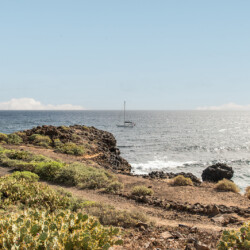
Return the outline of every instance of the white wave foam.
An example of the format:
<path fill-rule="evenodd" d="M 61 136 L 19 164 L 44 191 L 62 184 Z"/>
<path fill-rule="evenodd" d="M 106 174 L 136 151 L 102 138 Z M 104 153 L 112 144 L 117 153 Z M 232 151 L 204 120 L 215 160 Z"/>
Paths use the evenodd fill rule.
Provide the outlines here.
<path fill-rule="evenodd" d="M 137 174 L 146 174 L 151 172 L 152 171 L 172 171 L 170 170 L 177 167 L 181 167 L 187 165 L 194 164 L 197 162 L 191 161 L 182 162 L 178 161 L 171 161 L 164 159 L 154 159 L 156 160 L 149 161 L 145 163 L 131 163 L 132 169 L 133 172 Z"/>

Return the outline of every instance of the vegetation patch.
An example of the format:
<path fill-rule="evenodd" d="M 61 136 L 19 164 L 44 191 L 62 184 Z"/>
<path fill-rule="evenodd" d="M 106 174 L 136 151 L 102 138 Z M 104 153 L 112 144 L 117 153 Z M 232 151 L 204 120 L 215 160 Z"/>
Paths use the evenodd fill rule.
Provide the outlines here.
<path fill-rule="evenodd" d="M 25 173 L 21 175 L 21 174 L 17 173 L 0 178 L 0 204 L 1 208 L 5 209 L 10 205 L 16 205 L 35 208 L 45 208 L 51 211 L 58 209 L 70 208 L 72 204 L 70 198 L 60 195 L 55 191 L 49 188 L 47 185 L 34 181 L 35 177 L 30 173 L 30 177 L 28 177 L 29 174 Z"/>
<path fill-rule="evenodd" d="M 0 236 L 1 234 L 0 245 L 1 249 L 12 249 L 14 245 L 18 249 L 107 249 L 112 246 L 122 244 L 122 241 L 116 238 L 119 234 L 119 229 L 110 227 L 110 228 L 103 227 L 97 220 L 85 214 L 79 213 L 74 213 L 70 211 L 57 211 L 53 213 L 49 213 L 48 211 L 30 210 L 10 215 L 5 218 L 0 220 Z"/>
<path fill-rule="evenodd" d="M 1 141 L 7 142 L 8 138 L 8 136 L 6 134 L 0 133 L 0 142 L 3 142 Z"/>
<path fill-rule="evenodd" d="M 132 191 L 131 192 L 132 195 L 141 196 L 152 196 L 154 194 L 153 190 L 142 185 L 137 186 L 133 187 Z"/>
<path fill-rule="evenodd" d="M 218 245 L 218 249 L 220 250 L 233 249 L 250 249 L 250 222 L 249 222 L 245 224 L 238 230 L 230 230 L 232 231 L 227 230 L 223 232 L 221 239 Z"/>
<path fill-rule="evenodd" d="M 140 222 L 147 223 L 148 219 L 143 213 L 136 211 L 129 212 L 125 210 L 116 210 L 113 206 L 105 205 L 101 203 L 89 202 L 84 202 L 86 203 L 82 203 L 83 209 L 85 212 L 99 219 L 100 223 L 104 225 L 110 225 L 117 226 L 125 228 L 129 228 L 134 227 Z"/>
<path fill-rule="evenodd" d="M 7 137 L 7 143 L 9 144 L 13 144 L 18 145 L 22 143 L 23 141 L 21 137 L 14 133 L 12 134 L 7 135 L 8 139 Z"/>
<path fill-rule="evenodd" d="M 64 143 L 62 143 L 58 145 L 57 144 L 56 150 L 61 153 L 73 155 L 79 156 L 83 155 L 85 151 L 84 147 L 80 145 L 76 145 L 75 143 L 69 142 L 67 143 L 62 144 Z"/>
<path fill-rule="evenodd" d="M 105 188 L 104 192 L 113 194 L 117 194 L 118 193 L 124 189 L 124 185 L 121 182 L 115 181 L 113 182 L 112 182 Z"/>
<path fill-rule="evenodd" d="M 26 151 L 12 150 L 8 150 L 0 147 L 0 164 L 7 167 L 11 167 L 17 170 L 24 171 L 30 171 L 36 173 L 42 180 L 46 180 L 67 185 L 77 186 L 83 189 L 106 189 L 111 192 L 117 192 L 119 188 L 121 188 L 123 184 L 119 184 L 115 176 L 104 170 L 78 163 L 71 164 L 67 164 L 57 161 L 51 159 L 40 155 L 36 155 Z"/>
<path fill-rule="evenodd" d="M 183 176 L 184 175 L 180 175 L 176 176 L 171 182 L 171 185 L 176 186 L 193 186 L 193 183 L 191 179 Z"/>
<path fill-rule="evenodd" d="M 19 180 L 26 179 L 24 180 L 34 182 L 39 180 L 39 176 L 37 174 L 27 171 L 25 171 L 21 172 L 17 171 L 15 172 L 11 175 L 11 176 L 16 179 Z"/>
<path fill-rule="evenodd" d="M 238 193 L 240 190 L 238 186 L 234 183 L 231 181 L 227 179 L 224 179 L 220 181 L 215 185 L 215 189 L 219 191 L 231 192 Z"/>
<path fill-rule="evenodd" d="M 29 135 L 29 139 L 33 144 L 47 148 L 49 148 L 50 147 L 52 142 L 49 136 L 42 135 L 38 134 L 34 134 L 30 136 Z"/>

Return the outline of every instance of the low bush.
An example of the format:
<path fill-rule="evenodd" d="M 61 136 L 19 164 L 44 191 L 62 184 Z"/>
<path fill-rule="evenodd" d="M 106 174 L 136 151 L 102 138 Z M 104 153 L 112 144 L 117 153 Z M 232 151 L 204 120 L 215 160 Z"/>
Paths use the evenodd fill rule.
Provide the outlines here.
<path fill-rule="evenodd" d="M 42 135 L 38 134 L 31 134 L 33 135 L 29 136 L 29 139 L 33 144 L 47 148 L 49 148 L 52 142 L 49 136 Z"/>
<path fill-rule="evenodd" d="M 101 169 L 90 166 L 87 166 L 83 164 L 65 164 L 40 155 L 35 155 L 31 153 L 26 151 L 10 150 L 4 149 L 0 147 L 0 162 L 2 166 L 11 167 L 17 170 L 24 171 L 30 171 L 36 173 L 41 179 L 51 181 L 57 183 L 61 183 L 67 185 L 77 186 L 83 189 L 95 189 L 108 188 L 109 192 L 117 190 L 123 186 L 117 182 L 115 184 L 116 179 L 114 175 L 100 168 Z"/>
<path fill-rule="evenodd" d="M 11 205 L 22 205 L 26 207 L 33 207 L 41 208 L 43 207 L 51 211 L 58 209 L 65 209 L 70 208 L 72 204 L 70 198 L 65 196 L 61 195 L 44 184 L 37 182 L 27 181 L 27 178 L 18 178 L 21 177 L 16 174 L 10 175 L 0 178 L 0 198 L 1 202 L 0 204 L 1 208 L 5 208 Z M 27 173 L 25 176 L 27 177 Z"/>
<path fill-rule="evenodd" d="M 113 181 L 115 182 L 112 182 L 106 187 L 104 191 L 107 193 L 110 193 L 115 194 L 123 190 L 124 186 L 123 184 L 117 181 Z"/>
<path fill-rule="evenodd" d="M 97 217 L 100 222 L 103 225 L 110 225 L 117 226 L 125 228 L 135 227 L 139 222 L 147 223 L 148 222 L 148 218 L 143 213 L 136 211 L 129 212 L 125 210 L 116 210 L 113 206 L 107 205 L 101 203 L 89 202 L 84 202 L 83 204 L 82 202 L 83 209 L 85 212 L 91 215 Z"/>
<path fill-rule="evenodd" d="M 110 227 L 110 228 L 103 227 L 97 220 L 85 214 L 79 213 L 74 213 L 70 211 L 57 211 L 53 213 L 47 211 L 30 210 L 9 215 L 7 217 L 0 220 L 0 233 L 1 237 L 0 242 L 0 249 L 7 249 L 63 249 L 107 249 L 114 245 L 121 245 L 123 241 L 116 239 L 119 234 L 119 229 Z"/>
<path fill-rule="evenodd" d="M 230 192 L 238 193 L 240 190 L 238 186 L 234 183 L 231 181 L 227 179 L 224 179 L 220 181 L 215 185 L 215 189 L 219 191 L 223 191 Z"/>
<path fill-rule="evenodd" d="M 131 194 L 133 195 L 140 196 L 148 196 L 146 195 L 150 196 L 153 195 L 154 191 L 153 193 L 153 190 L 142 185 L 141 186 L 137 186 L 133 187 Z"/>
<path fill-rule="evenodd" d="M 248 199 L 250 199 L 250 187 L 249 185 L 246 189 L 246 190 L 245 194 Z"/>
<path fill-rule="evenodd" d="M 85 151 L 83 146 L 76 145 L 75 143 L 70 142 L 63 144 L 63 143 L 56 147 L 56 150 L 61 153 L 73 155 L 79 156 L 84 154 Z"/>
<path fill-rule="evenodd" d="M 16 179 L 18 180 L 23 179 L 27 180 L 25 181 L 30 181 L 34 182 L 39 180 L 39 176 L 37 174 L 27 171 L 25 171 L 21 172 L 18 171 L 14 172 L 11 176 Z"/>
<path fill-rule="evenodd" d="M 0 142 L 3 141 L 7 142 L 8 138 L 8 136 L 6 134 L 0 133 Z"/>
<path fill-rule="evenodd" d="M 37 163 L 35 167 L 34 172 L 40 176 L 41 178 L 42 179 L 50 181 L 54 181 L 55 180 L 57 175 L 59 171 L 63 168 L 64 164 L 56 161 L 53 161 L 49 162 L 41 162 Z"/>
<path fill-rule="evenodd" d="M 6 137 L 8 137 L 7 139 L 7 143 L 9 144 L 13 144 L 18 145 L 23 142 L 22 138 L 16 134 L 14 133 L 12 134 L 10 134 Z"/>
<path fill-rule="evenodd" d="M 249 222 L 245 224 L 238 230 L 229 230 L 223 231 L 220 242 L 219 241 L 218 248 L 219 250 L 236 249 L 240 249 L 244 250 L 246 249 L 250 249 L 250 222 Z"/>
<path fill-rule="evenodd" d="M 70 168 L 74 168 L 77 175 L 77 182 L 78 182 L 77 186 L 82 189 L 96 189 L 105 188 L 111 183 L 116 180 L 116 177 L 108 172 L 102 169 L 99 169 L 94 167 L 88 166 L 81 164 L 74 164 L 70 165 Z"/>
<path fill-rule="evenodd" d="M 193 183 L 191 179 L 189 178 L 187 178 L 182 175 L 180 175 L 176 176 L 171 182 L 171 185 L 176 186 L 193 186 Z"/>

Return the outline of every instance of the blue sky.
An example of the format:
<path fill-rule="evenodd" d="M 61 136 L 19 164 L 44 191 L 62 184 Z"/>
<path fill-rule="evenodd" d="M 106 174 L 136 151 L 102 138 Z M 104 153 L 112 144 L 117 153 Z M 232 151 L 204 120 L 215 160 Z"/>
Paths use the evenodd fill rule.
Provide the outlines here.
<path fill-rule="evenodd" d="M 6 1 L 0 1 L 0 107 L 7 107 L 13 98 L 18 102 L 33 99 L 44 107 L 68 104 L 89 109 L 121 109 L 125 99 L 128 104 L 128 109 L 195 109 L 199 107 L 219 106 L 234 103 L 243 107 L 250 104 L 249 94 L 250 90 L 250 1 L 244 0 L 197 1 L 143 0 L 116 0 L 66 1 L 62 0 L 44 1 Z"/>

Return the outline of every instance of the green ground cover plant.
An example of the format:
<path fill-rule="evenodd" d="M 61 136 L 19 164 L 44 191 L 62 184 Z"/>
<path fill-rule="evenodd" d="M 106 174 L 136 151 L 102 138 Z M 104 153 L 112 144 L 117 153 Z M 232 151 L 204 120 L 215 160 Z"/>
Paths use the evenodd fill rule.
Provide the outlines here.
<path fill-rule="evenodd" d="M 85 151 L 84 147 L 80 145 L 76 145 L 76 144 L 72 142 L 68 142 L 66 143 L 59 143 L 56 148 L 56 151 L 61 153 L 73 155 L 80 156 L 84 154 L 85 152 Z"/>
<path fill-rule="evenodd" d="M 131 192 L 132 195 L 141 196 L 152 196 L 154 193 L 152 189 L 148 188 L 147 187 L 142 185 L 140 185 L 133 187 L 133 188 Z"/>
<path fill-rule="evenodd" d="M 119 229 L 111 227 L 103 227 L 96 219 L 85 214 L 72 212 L 68 210 L 64 211 L 56 211 L 52 213 L 42 210 L 29 210 L 9 215 L 7 217 L 0 220 L 0 248 L 3 249 L 77 249 L 107 249 L 114 245 L 122 245 L 122 240 L 118 239 Z"/>
<path fill-rule="evenodd" d="M 224 230 L 220 241 L 218 245 L 218 249 L 220 250 L 237 249 L 241 249 L 243 250 L 250 249 L 250 221 L 246 223 L 238 230 Z"/>
<path fill-rule="evenodd" d="M 227 179 L 224 179 L 220 181 L 215 185 L 215 189 L 219 191 L 231 192 L 238 193 L 240 190 L 238 186 L 234 183 L 231 181 Z"/>
<path fill-rule="evenodd" d="M 110 183 L 104 190 L 104 192 L 114 194 L 116 194 L 120 192 L 124 189 L 124 185 L 120 182 L 118 181 L 114 181 Z"/>
<path fill-rule="evenodd" d="M 0 142 L 5 141 L 3 142 L 7 142 L 8 136 L 6 134 L 0 133 Z"/>
<path fill-rule="evenodd" d="M 7 135 L 8 139 L 7 137 L 7 143 L 9 144 L 13 144 L 18 145 L 22 143 L 23 141 L 21 137 L 14 133 L 12 134 Z"/>
<path fill-rule="evenodd" d="M 57 209 L 62 209 L 69 208 L 73 205 L 70 198 L 59 194 L 55 191 L 50 188 L 45 184 L 37 182 L 35 177 L 33 173 L 28 174 L 27 172 L 25 173 L 16 173 L 0 178 L 0 208 L 5 209 L 11 205 L 16 205 L 20 207 L 45 208 L 50 211 L 53 211 Z"/>
<path fill-rule="evenodd" d="M 38 176 L 30 172 L 15 172 L 13 174 L 0 178 L 0 208 L 6 211 L 0 219 L 0 248 L 3 249 L 107 249 L 113 245 L 122 244 L 121 238 L 117 238 L 119 235 L 119 229 L 111 227 L 105 227 L 101 225 L 97 219 L 86 214 L 78 210 L 82 207 L 81 202 L 74 199 L 71 194 L 66 192 L 62 189 L 58 190 L 53 190 L 47 185 L 37 182 Z M 14 205 L 19 209 L 11 213 L 9 211 Z"/>
<path fill-rule="evenodd" d="M 0 147 L 0 165 L 7 167 L 11 167 L 17 170 L 22 171 L 30 171 L 35 173 L 43 180 L 45 180 L 66 185 L 76 186 L 82 189 L 106 189 L 111 192 L 115 192 L 122 187 L 117 181 L 116 177 L 103 169 L 85 165 L 79 163 L 67 164 L 57 161 L 41 155 L 36 155 L 32 153 L 26 151 L 14 150 L 10 150 Z"/>
<path fill-rule="evenodd" d="M 171 180 L 171 185 L 176 186 L 193 186 L 193 183 L 191 179 L 183 176 L 184 175 L 179 175 L 175 177 L 174 177 L 172 181 Z"/>
<path fill-rule="evenodd" d="M 28 181 L 34 182 L 39 180 L 39 176 L 36 174 L 28 171 L 24 171 L 20 172 L 21 171 L 17 171 L 13 173 L 12 174 L 11 176 L 16 179 L 19 180 L 24 179 Z"/>
<path fill-rule="evenodd" d="M 29 139 L 33 144 L 47 148 L 49 148 L 50 147 L 52 142 L 49 136 L 42 135 L 38 134 L 31 134 L 33 135 L 29 136 Z"/>

